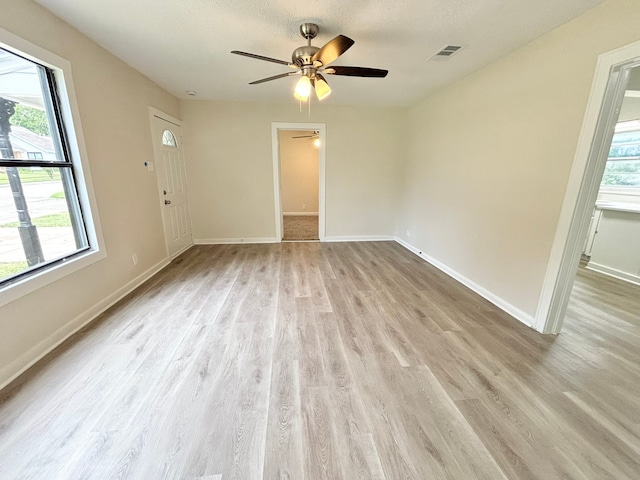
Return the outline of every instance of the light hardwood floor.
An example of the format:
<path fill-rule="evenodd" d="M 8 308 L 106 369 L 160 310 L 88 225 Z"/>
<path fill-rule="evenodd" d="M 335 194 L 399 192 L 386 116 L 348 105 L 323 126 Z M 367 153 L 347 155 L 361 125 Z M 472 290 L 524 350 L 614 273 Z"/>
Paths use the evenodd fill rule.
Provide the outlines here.
<path fill-rule="evenodd" d="M 393 242 L 335 244 L 301 243 L 194 247 L 3 391 L 0 402 L 0 478 L 5 479 L 318 479 L 640 479 L 640 303 L 637 288 L 581 270 L 563 333 L 557 337 L 538 335 Z"/>

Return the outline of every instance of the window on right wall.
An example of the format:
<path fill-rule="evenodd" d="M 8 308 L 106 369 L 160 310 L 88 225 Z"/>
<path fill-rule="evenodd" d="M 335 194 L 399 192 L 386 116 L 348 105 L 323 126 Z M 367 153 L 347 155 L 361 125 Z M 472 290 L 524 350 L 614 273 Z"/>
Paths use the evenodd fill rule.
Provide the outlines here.
<path fill-rule="evenodd" d="M 640 120 L 631 120 L 617 123 L 601 185 L 603 187 L 622 187 L 628 189 L 638 189 L 640 192 Z"/>

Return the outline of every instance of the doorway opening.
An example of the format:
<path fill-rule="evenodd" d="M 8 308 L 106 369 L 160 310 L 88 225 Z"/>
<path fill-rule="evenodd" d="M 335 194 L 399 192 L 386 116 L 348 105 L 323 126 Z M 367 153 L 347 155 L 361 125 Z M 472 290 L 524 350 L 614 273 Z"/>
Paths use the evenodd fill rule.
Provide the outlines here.
<path fill-rule="evenodd" d="M 319 133 L 315 131 L 279 130 L 278 134 L 279 138 L 281 199 L 283 220 L 283 241 L 319 241 L 318 229 L 319 221 L 319 148 L 320 144 Z"/>
<path fill-rule="evenodd" d="M 598 270 L 597 258 L 601 258 L 612 265 L 599 269 L 600 273 L 613 274 L 620 280 L 628 282 L 640 277 L 640 250 L 634 253 L 634 247 L 640 245 L 640 147 L 640 42 L 599 56 L 591 94 L 553 246 L 536 318 L 536 329 L 544 333 L 560 333 L 577 274 L 591 264 L 590 270 Z M 608 225 L 602 224 L 604 217 L 611 217 Z"/>
<path fill-rule="evenodd" d="M 325 233 L 324 199 L 325 195 L 324 183 L 325 147 L 326 137 L 324 124 L 273 124 L 274 160 L 274 190 L 276 217 L 276 237 L 278 241 L 323 241 Z"/>
<path fill-rule="evenodd" d="M 597 339 L 599 348 L 612 348 L 625 338 L 630 338 L 637 329 L 640 309 L 640 66 L 633 66 L 629 72 L 628 82 L 619 111 L 599 188 L 582 254 L 573 285 L 564 321 L 565 330 L 586 332 L 583 341 L 588 342 L 588 338 Z M 608 342 L 602 342 L 601 331 L 613 335 L 614 329 L 617 336 L 608 337 Z"/>

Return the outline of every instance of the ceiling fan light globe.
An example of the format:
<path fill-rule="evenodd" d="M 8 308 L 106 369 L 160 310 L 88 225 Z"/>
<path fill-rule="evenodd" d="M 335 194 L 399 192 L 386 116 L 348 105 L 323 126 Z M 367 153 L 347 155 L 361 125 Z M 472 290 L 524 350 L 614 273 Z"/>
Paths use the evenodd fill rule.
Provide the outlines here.
<path fill-rule="evenodd" d="M 327 82 L 321 79 L 316 79 L 315 84 L 315 89 L 318 100 L 322 100 L 330 95 L 332 91 Z"/>
<path fill-rule="evenodd" d="M 301 100 L 307 100 L 311 93 L 311 84 L 310 80 L 307 76 L 303 75 L 296 85 L 294 95 L 296 99 Z"/>

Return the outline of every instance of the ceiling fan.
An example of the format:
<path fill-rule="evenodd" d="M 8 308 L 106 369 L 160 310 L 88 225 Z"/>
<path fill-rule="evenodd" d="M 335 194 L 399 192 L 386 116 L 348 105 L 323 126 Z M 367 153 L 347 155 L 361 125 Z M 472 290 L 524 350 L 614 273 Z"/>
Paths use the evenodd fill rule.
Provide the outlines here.
<path fill-rule="evenodd" d="M 332 92 L 323 74 L 362 77 L 384 78 L 388 74 L 387 70 L 371 68 L 346 66 L 328 66 L 351 47 L 355 41 L 343 35 L 339 35 L 320 48 L 311 45 L 311 40 L 317 36 L 319 29 L 318 24 L 304 23 L 300 26 L 300 33 L 307 40 L 307 44 L 294 50 L 291 62 L 235 50 L 230 53 L 284 65 L 294 69 L 292 71 L 250 82 L 250 85 L 258 84 L 298 74 L 302 75 L 296 86 L 294 96 L 301 101 L 306 100 L 310 97 L 312 88 L 314 88 L 319 101 L 325 98 Z"/>
<path fill-rule="evenodd" d="M 319 138 L 319 131 L 315 130 L 317 131 L 313 131 L 313 133 L 306 135 L 298 136 L 294 136 L 290 138 L 297 139 L 303 139 L 308 138 L 315 139 Z"/>
<path fill-rule="evenodd" d="M 312 144 L 315 148 L 319 148 L 321 143 L 320 138 L 320 131 L 316 130 L 312 132 L 309 132 L 309 134 L 298 136 L 294 136 L 290 138 L 295 139 L 310 139 L 312 140 Z"/>

